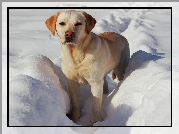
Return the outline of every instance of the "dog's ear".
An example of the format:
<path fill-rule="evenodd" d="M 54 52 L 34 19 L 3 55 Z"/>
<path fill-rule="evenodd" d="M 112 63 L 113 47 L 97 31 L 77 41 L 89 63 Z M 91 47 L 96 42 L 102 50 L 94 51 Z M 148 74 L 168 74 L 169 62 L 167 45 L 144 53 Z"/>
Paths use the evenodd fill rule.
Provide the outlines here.
<path fill-rule="evenodd" d="M 82 12 L 83 17 L 84 16 L 86 23 L 86 31 L 89 35 L 90 32 L 94 27 L 96 23 L 96 20 L 90 15 L 85 12 Z"/>
<path fill-rule="evenodd" d="M 47 28 L 50 30 L 54 37 L 55 34 L 56 28 L 56 23 L 57 19 L 60 14 L 60 12 L 57 12 L 56 14 L 47 19 L 45 23 L 46 23 Z"/>

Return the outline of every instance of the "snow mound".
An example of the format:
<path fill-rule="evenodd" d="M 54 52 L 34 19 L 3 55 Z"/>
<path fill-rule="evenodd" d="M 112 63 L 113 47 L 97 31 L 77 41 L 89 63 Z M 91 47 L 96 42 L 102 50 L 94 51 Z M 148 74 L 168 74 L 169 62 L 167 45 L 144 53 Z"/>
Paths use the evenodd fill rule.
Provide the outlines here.
<path fill-rule="evenodd" d="M 70 102 L 69 97 L 67 93 L 62 86 L 56 73 L 57 72 L 54 65 L 52 61 L 46 57 L 41 55 L 32 55 L 26 57 L 22 60 L 17 62 L 15 67 L 10 69 L 13 73 L 10 75 L 15 76 L 10 80 L 9 95 L 10 101 L 9 105 L 10 117 L 9 115 L 10 121 L 10 126 L 16 125 L 21 126 L 39 126 L 37 125 L 45 126 L 49 126 L 58 125 L 62 126 L 67 125 L 74 125 L 74 123 L 66 117 L 66 113 L 68 113 L 70 108 Z"/>
<path fill-rule="evenodd" d="M 124 80 L 119 83 L 118 87 L 109 94 L 105 102 L 107 106 L 106 109 L 106 118 L 103 122 L 94 124 L 96 125 L 115 126 L 147 126 L 154 125 L 159 126 L 170 125 L 171 123 L 170 121 L 168 122 L 167 120 L 171 120 L 171 93 L 170 89 L 171 81 L 170 82 L 171 75 L 170 71 L 166 71 L 166 69 L 161 66 L 160 67 L 157 63 L 159 59 L 160 61 L 163 57 L 155 55 L 139 50 L 139 51 L 133 54 L 130 61 L 125 73 Z M 144 73 L 146 75 L 140 75 Z M 141 121 L 136 121 L 139 120 Z"/>
<path fill-rule="evenodd" d="M 110 15 L 106 15 L 105 20 L 103 19 L 99 19 L 101 20 L 97 21 L 97 23 L 93 31 L 98 34 L 100 33 L 107 32 L 113 32 L 120 33 L 126 30 L 128 26 L 130 23 L 131 19 L 129 18 L 116 17 L 112 14 L 108 14 Z M 99 31 L 101 32 L 98 32 Z"/>

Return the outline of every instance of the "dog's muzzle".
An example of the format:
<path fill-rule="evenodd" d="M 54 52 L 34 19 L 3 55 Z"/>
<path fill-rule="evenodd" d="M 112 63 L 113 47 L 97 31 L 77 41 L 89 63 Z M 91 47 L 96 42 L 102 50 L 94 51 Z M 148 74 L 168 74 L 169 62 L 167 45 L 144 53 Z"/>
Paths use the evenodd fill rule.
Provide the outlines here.
<path fill-rule="evenodd" d="M 73 41 L 75 36 L 74 32 L 68 31 L 66 32 L 65 33 L 65 41 L 68 42 L 72 42 Z"/>

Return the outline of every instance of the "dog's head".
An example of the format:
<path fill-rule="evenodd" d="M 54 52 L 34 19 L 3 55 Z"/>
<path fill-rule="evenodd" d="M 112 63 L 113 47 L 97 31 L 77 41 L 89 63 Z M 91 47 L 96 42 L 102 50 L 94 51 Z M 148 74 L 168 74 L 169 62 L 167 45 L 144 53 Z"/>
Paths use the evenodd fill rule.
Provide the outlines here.
<path fill-rule="evenodd" d="M 50 18 L 46 20 L 46 25 L 53 35 L 55 35 L 56 32 L 59 37 L 60 41 L 63 45 L 72 44 L 78 46 L 82 44 L 86 37 L 94 27 L 96 23 L 96 20 L 90 15 L 85 12 L 70 10 L 71 11 L 58 12 L 54 15 L 50 17 Z"/>

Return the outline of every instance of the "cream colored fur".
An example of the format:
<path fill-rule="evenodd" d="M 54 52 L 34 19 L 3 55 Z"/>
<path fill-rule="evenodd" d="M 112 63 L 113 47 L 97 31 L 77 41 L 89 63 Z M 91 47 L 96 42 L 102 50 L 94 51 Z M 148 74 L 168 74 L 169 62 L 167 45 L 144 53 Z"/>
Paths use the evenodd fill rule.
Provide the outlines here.
<path fill-rule="evenodd" d="M 117 75 L 118 79 L 121 80 L 123 79 L 123 75 L 128 64 L 130 56 L 129 47 L 127 40 L 122 36 L 116 33 L 112 32 L 107 32 L 97 35 L 91 32 L 95 25 L 96 21 L 93 17 L 85 12 L 77 11 L 65 11 L 63 12 L 59 12 L 52 16 L 46 20 L 46 25 L 53 35 L 57 33 L 59 40 L 61 44 L 61 49 L 62 65 L 61 63 L 62 70 L 66 77 L 68 82 L 68 88 L 70 93 L 72 106 L 72 119 L 75 123 L 79 120 L 80 114 L 80 109 L 79 105 L 80 101 L 80 88 L 79 83 L 89 84 L 91 87 L 91 91 L 93 96 L 91 121 L 90 125 L 92 125 L 96 122 L 102 120 L 101 117 L 102 94 L 108 92 L 107 83 L 104 77 L 112 70 L 114 70 L 113 76 Z M 65 42 L 65 32 L 68 31 L 74 32 L 75 35 L 72 42 Z M 82 23 L 77 26 L 76 23 Z"/>

